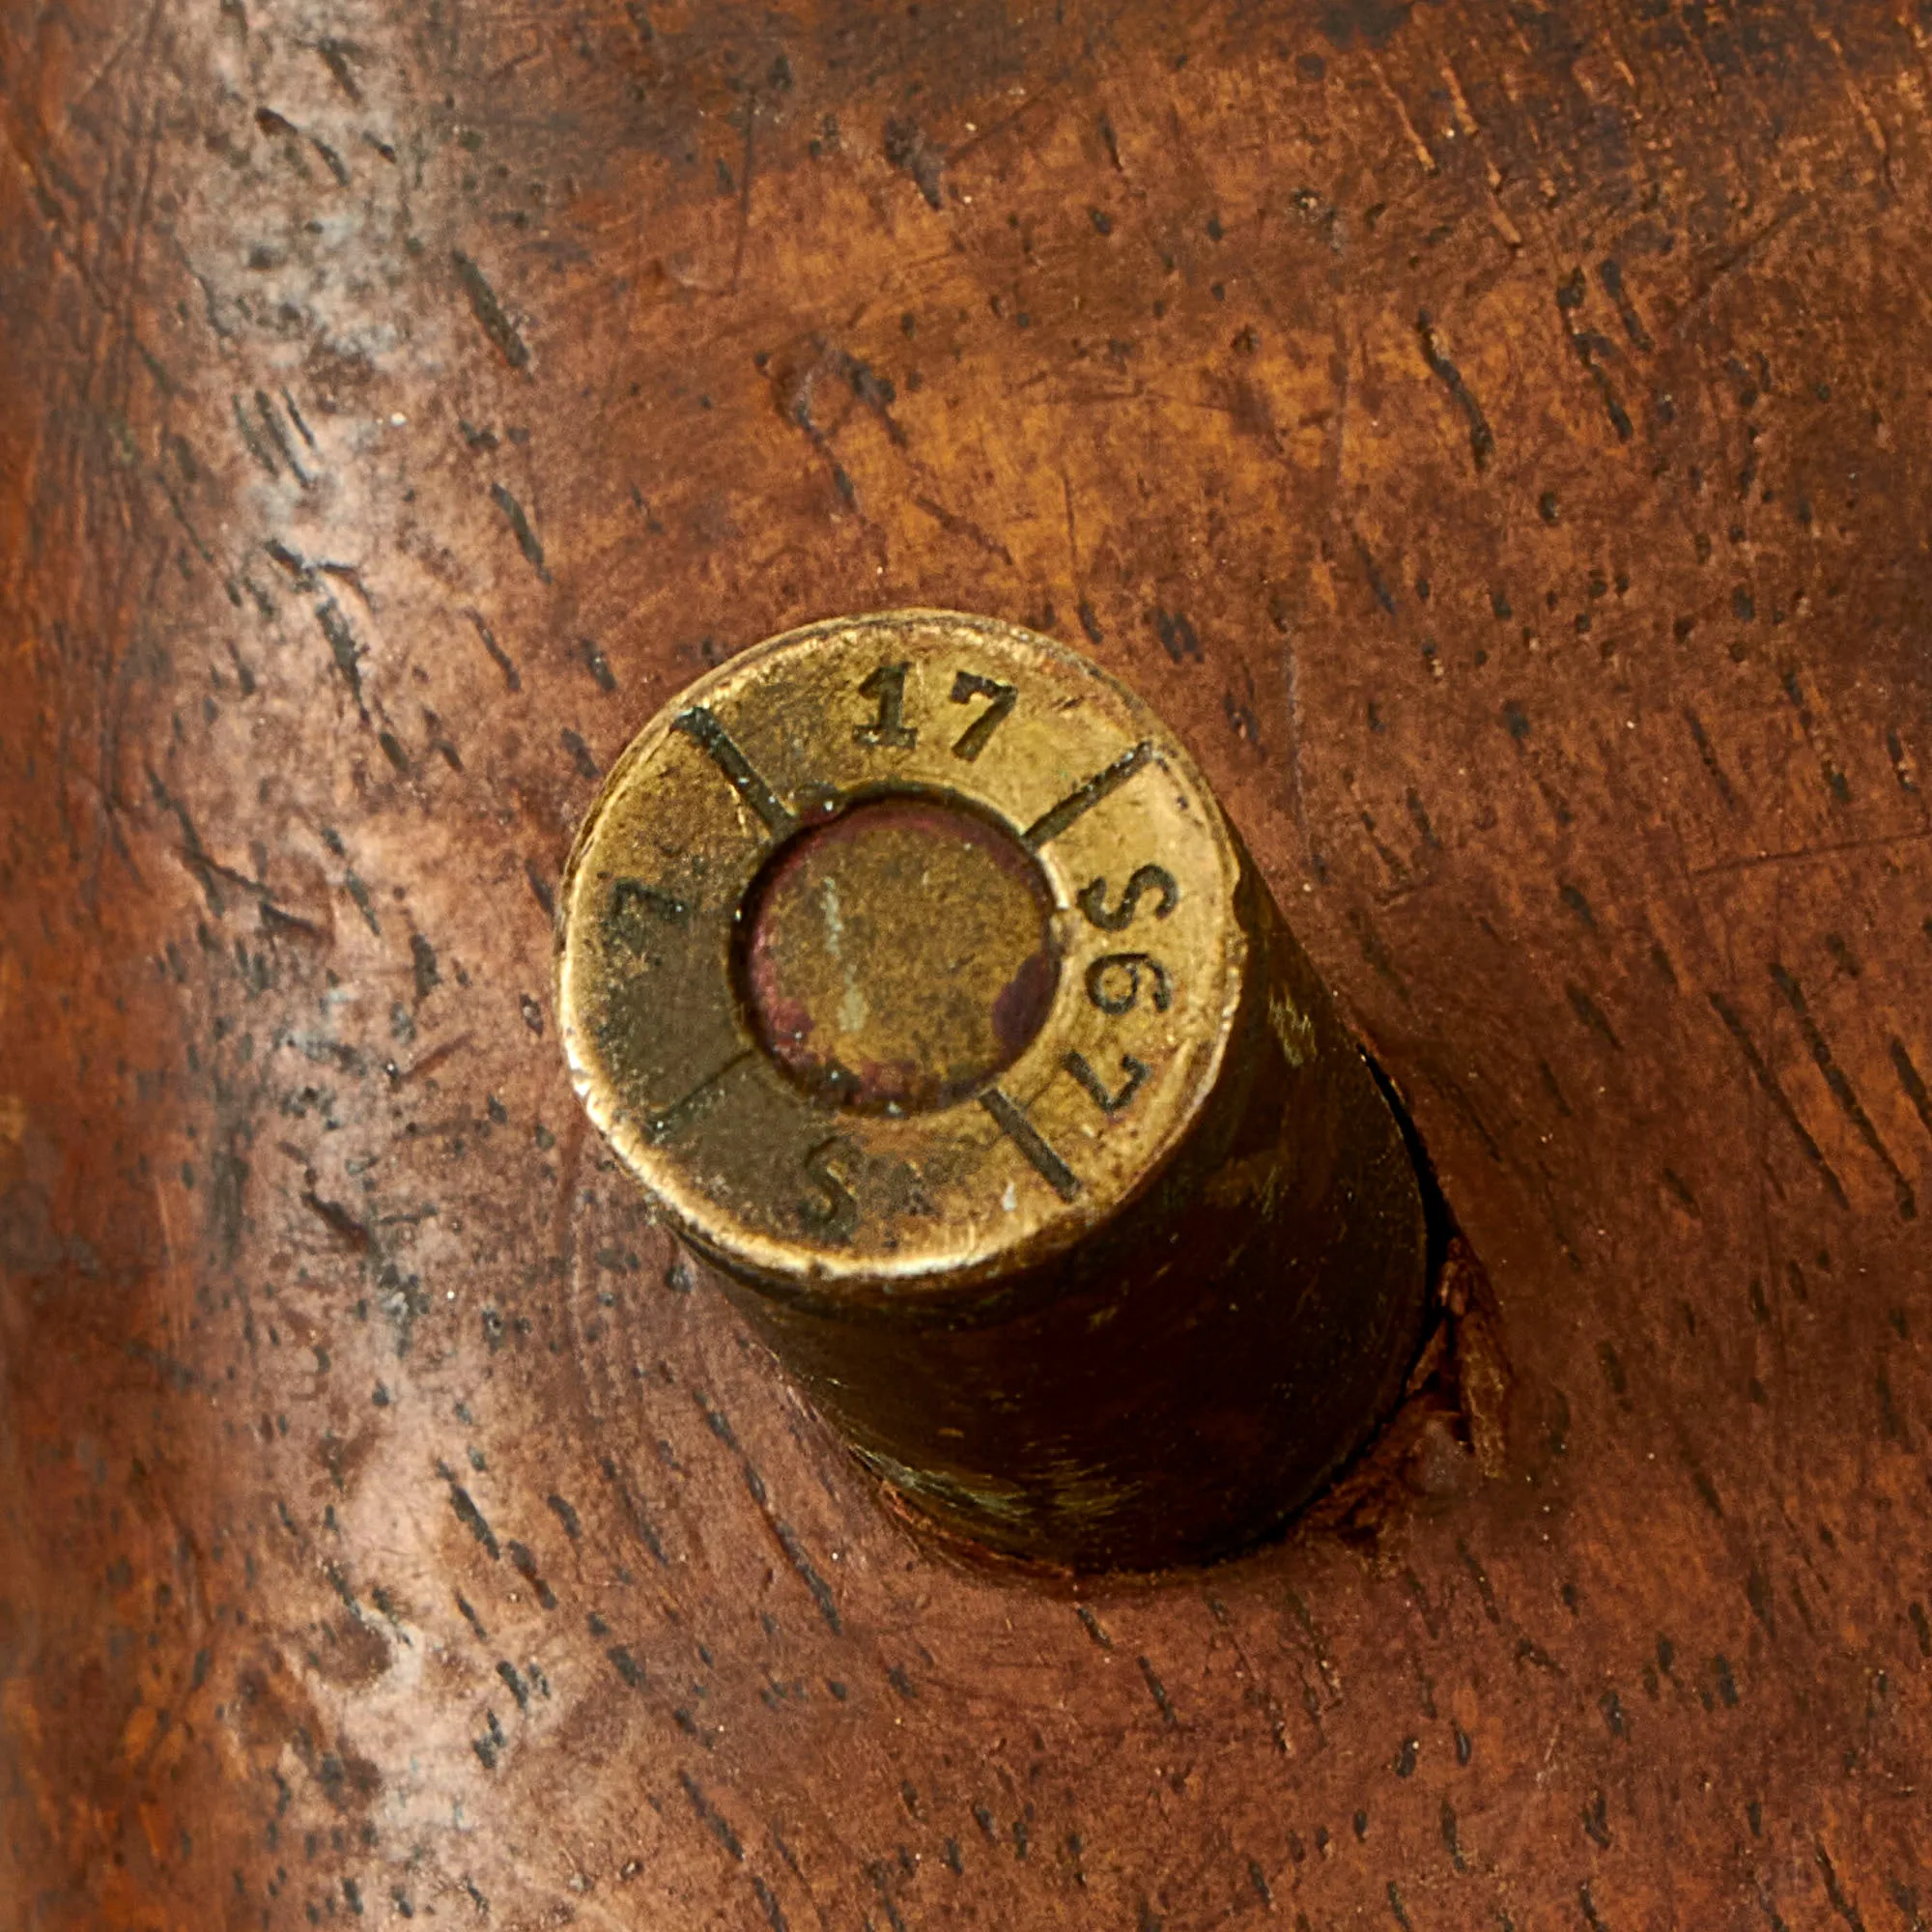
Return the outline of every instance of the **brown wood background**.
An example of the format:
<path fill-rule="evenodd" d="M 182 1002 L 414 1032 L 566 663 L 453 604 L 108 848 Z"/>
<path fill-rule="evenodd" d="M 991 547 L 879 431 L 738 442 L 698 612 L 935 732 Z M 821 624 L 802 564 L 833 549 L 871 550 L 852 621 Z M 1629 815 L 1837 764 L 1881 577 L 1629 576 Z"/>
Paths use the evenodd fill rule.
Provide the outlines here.
<path fill-rule="evenodd" d="M 15 0 L 0 20 L 0 1910 L 20 1927 L 231 1928 L 365 1923 L 915 1932 L 918 1927 L 1921 1928 L 1931 1915 L 1931 1007 L 1932 14 L 1911 0 L 959 4 Z M 1499 1475 L 1425 1416 L 1363 1506 L 1229 1568 L 1082 1597 L 960 1571 L 899 1528 L 657 1232 L 579 1122 L 547 1012 L 551 885 L 600 767 L 700 667 L 798 620 L 915 600 L 986 610 L 1081 643 L 1159 704 L 1207 766 L 1306 941 L 1406 1093 L 1495 1291 L 1509 1389 Z"/>

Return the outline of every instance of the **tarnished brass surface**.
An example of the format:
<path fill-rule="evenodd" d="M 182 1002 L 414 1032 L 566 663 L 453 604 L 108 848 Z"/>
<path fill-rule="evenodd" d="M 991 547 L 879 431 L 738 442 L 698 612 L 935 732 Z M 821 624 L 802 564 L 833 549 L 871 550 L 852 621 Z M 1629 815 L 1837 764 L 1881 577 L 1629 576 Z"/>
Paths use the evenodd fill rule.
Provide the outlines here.
<path fill-rule="evenodd" d="M 753 891 L 747 917 L 742 992 L 760 1042 L 808 1091 L 836 1105 L 903 1115 L 970 1097 L 1011 1065 L 1037 1035 L 1051 1006 L 1060 971 L 1049 886 L 1032 855 L 1003 826 L 939 799 L 889 795 L 863 803 L 789 842 Z"/>
<path fill-rule="evenodd" d="M 1364 1435 L 1385 1406 L 1419 1321 L 1425 1258 L 1422 1206 L 1393 1118 L 1189 756 L 1138 698 L 1063 645 L 1003 623 L 940 611 L 838 619 L 769 640 L 692 687 L 646 727 L 614 768 L 579 836 L 559 900 L 559 1015 L 574 1080 L 594 1121 L 677 1230 L 729 1277 L 748 1315 L 876 1470 L 948 1525 L 1004 1550 L 1077 1564 L 1145 1563 L 1229 1548 L 1279 1520 Z"/>
<path fill-rule="evenodd" d="M 571 857 L 561 903 L 560 1018 L 575 1078 L 596 1122 L 684 1233 L 730 1266 L 802 1286 L 957 1285 L 1065 1250 L 1116 1211 L 1180 1143 L 1213 1085 L 1241 989 L 1246 944 L 1233 908 L 1239 860 L 1193 764 L 1128 694 L 1065 649 L 1002 623 L 910 612 L 827 624 L 773 640 L 690 689 L 646 728 L 614 768 Z M 928 799 L 987 816 L 1029 854 L 1049 895 L 1059 997 L 1000 1082 L 938 1115 L 863 1115 L 814 1102 L 760 1046 L 737 989 L 753 897 L 767 862 L 849 804 L 883 794 Z M 893 955 L 872 948 L 868 1002 L 924 973 L 927 1000 L 947 998 L 944 946 Z M 984 908 L 954 872 L 933 911 L 935 931 L 973 936 Z M 1131 1104 L 1100 1105 L 1068 1065 L 1073 1058 L 1111 1097 L 1138 1079 Z M 866 912 L 897 923 L 918 910 L 905 900 Z"/>

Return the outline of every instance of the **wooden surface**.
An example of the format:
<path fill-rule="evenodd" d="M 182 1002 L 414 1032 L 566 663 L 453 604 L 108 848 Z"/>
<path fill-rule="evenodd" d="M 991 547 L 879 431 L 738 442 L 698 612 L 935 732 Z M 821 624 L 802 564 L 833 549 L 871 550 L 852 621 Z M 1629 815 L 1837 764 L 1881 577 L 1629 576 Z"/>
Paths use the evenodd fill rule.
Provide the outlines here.
<path fill-rule="evenodd" d="M 1932 663 L 1926 646 L 1932 27 L 1910 2 L 1223 5 L 593 6 L 74 0 L 0 19 L 0 784 L 5 832 L 0 975 L 0 1902 L 15 1926 L 233 1928 L 425 1919 L 498 1928 L 1342 1927 L 1921 1927 L 1932 1914 L 1927 1195 L 1932 1195 Z M 1233 1567 L 1079 1597 L 957 1569 L 901 1529 L 645 1217 L 577 1120 L 548 1012 L 550 893 L 594 777 L 657 705 L 720 655 L 810 616 L 908 603 L 965 604 L 1080 642 L 1150 696 L 1186 739 L 1413 1111 L 1497 1298 L 1464 1342 L 1495 1475 L 1425 1411 L 1352 1505 Z"/>

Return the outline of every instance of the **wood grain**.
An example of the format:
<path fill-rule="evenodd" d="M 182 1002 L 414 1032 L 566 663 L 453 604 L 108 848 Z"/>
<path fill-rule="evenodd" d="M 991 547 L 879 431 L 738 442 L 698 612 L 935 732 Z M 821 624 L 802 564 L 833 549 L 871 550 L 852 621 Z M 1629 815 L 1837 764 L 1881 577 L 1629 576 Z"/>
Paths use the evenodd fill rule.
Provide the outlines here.
<path fill-rule="evenodd" d="M 22 1927 L 232 1928 L 428 1918 L 502 1928 L 1334 1927 L 1919 1927 L 1932 1912 L 1926 1196 L 1932 1192 L 1932 657 L 1926 648 L 1932 23 L 1914 0 L 1236 5 L 527 6 L 70 0 L 0 19 L 0 560 L 5 946 L 0 954 L 0 1907 Z M 546 1004 L 552 887 L 598 772 L 668 695 L 728 651 L 811 616 L 909 604 L 966 605 L 1063 635 L 1146 692 L 1187 741 L 1413 1112 L 1496 1303 L 1459 1339 L 1503 1452 L 1491 1478 L 1439 1413 L 1402 1438 L 1401 1478 L 1240 1564 L 1079 1599 L 964 1569 L 909 1537 L 640 1211 L 574 1112 Z"/>

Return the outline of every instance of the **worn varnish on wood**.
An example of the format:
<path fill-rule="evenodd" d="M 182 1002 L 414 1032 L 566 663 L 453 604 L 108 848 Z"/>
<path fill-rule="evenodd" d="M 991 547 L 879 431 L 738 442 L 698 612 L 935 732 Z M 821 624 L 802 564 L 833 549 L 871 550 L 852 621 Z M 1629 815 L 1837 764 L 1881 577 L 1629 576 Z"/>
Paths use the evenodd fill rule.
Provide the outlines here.
<path fill-rule="evenodd" d="M 511 1927 L 1202 1926 L 1919 1927 L 1932 1913 L 1926 1191 L 1932 1179 L 1926 458 L 1932 26 L 1913 3 L 1709 4 L 920 7 L 76 5 L 0 22 L 0 590 L 6 612 L 0 1071 L 0 1901 L 27 1927 L 244 1927 L 413 1918 Z M 553 881 L 600 768 L 676 688 L 742 643 L 832 611 L 963 603 L 1065 635 L 1144 690 L 1184 737 L 1413 1112 L 1495 1295 L 1458 1340 L 1503 1426 L 1488 1476 L 1441 1405 L 1411 1409 L 1355 1499 L 1239 1565 L 1077 1599 L 954 1567 L 892 1520 L 596 1152 L 567 1090 L 545 994 Z"/>

